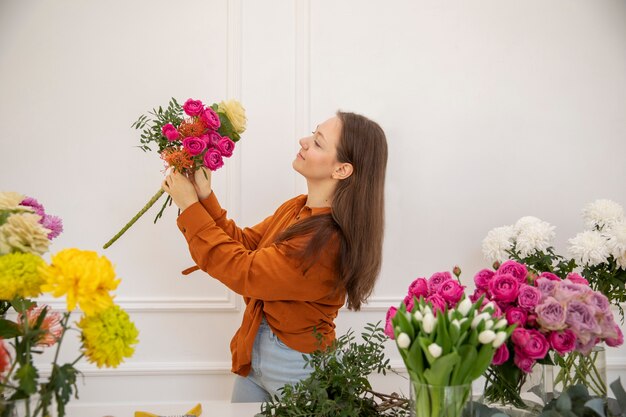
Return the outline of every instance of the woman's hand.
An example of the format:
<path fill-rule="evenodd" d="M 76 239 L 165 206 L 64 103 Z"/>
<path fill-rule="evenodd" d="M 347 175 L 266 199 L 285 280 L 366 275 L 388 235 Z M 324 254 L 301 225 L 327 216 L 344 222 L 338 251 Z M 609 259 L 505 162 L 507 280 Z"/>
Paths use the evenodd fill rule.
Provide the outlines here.
<path fill-rule="evenodd" d="M 189 179 L 180 173 L 173 170 L 165 179 L 162 184 L 162 189 L 171 196 L 175 204 L 183 211 L 191 205 L 198 201 L 198 197 L 194 186 Z"/>
<path fill-rule="evenodd" d="M 200 200 L 203 200 L 209 197 L 212 192 L 211 183 L 211 176 L 212 172 L 204 167 L 202 167 L 195 171 L 193 176 L 189 178 L 194 185 L 197 195 Z"/>

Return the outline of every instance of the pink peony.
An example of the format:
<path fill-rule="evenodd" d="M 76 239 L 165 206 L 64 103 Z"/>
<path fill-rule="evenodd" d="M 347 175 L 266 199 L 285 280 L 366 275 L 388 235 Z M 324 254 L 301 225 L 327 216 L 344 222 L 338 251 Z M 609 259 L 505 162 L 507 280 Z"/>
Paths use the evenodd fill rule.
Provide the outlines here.
<path fill-rule="evenodd" d="M 542 272 L 539 276 L 539 278 L 545 278 L 549 280 L 554 281 L 560 282 L 562 280 L 556 274 L 548 272 Z"/>
<path fill-rule="evenodd" d="M 566 310 L 562 304 L 552 297 L 548 297 L 535 308 L 535 312 L 537 315 L 537 321 L 543 329 L 555 331 L 564 329 L 566 326 L 565 322 L 566 318 Z"/>
<path fill-rule="evenodd" d="M 489 283 L 489 289 L 494 298 L 497 302 L 508 303 L 513 302 L 517 298 L 519 291 L 520 283 L 513 275 L 506 273 L 508 274 L 497 274 Z"/>
<path fill-rule="evenodd" d="M 195 156 L 201 154 L 206 148 L 206 143 L 201 139 L 197 137 L 186 137 L 182 143 L 184 148 L 191 156 Z"/>
<path fill-rule="evenodd" d="M 517 367 L 525 373 L 531 373 L 533 367 L 536 361 L 526 356 L 522 353 L 516 347 L 514 358 L 514 362 Z"/>
<path fill-rule="evenodd" d="M 408 312 L 412 312 L 414 307 L 415 299 L 413 295 L 412 294 L 408 294 L 404 299 L 404 303 Z"/>
<path fill-rule="evenodd" d="M 433 308 L 434 314 L 437 315 L 437 311 L 445 311 L 447 304 L 444 298 L 442 297 L 438 294 L 431 294 L 425 301 L 430 302 Z"/>
<path fill-rule="evenodd" d="M 491 270 L 487 269 L 483 269 L 477 273 L 474 277 L 474 281 L 476 286 L 476 288 L 485 290 L 488 289 L 489 283 L 494 276 L 495 272 Z"/>
<path fill-rule="evenodd" d="M 447 271 L 442 272 L 438 272 L 433 274 L 428 280 L 429 290 L 431 294 L 436 293 L 439 287 L 446 281 L 453 278 L 452 277 L 451 273 Z"/>
<path fill-rule="evenodd" d="M 572 351 L 573 351 L 576 346 L 576 336 L 570 329 L 566 329 L 562 331 L 554 331 L 549 334 L 548 338 L 550 345 L 555 351 L 561 355 L 563 355 Z"/>
<path fill-rule="evenodd" d="M 520 347 L 526 356 L 532 359 L 538 360 L 543 359 L 546 355 L 550 347 L 549 343 L 543 334 L 536 330 L 532 329 L 527 331 L 530 337 L 528 342 L 524 345 Z"/>
<path fill-rule="evenodd" d="M 510 274 L 516 278 L 520 283 L 526 283 L 527 270 L 526 266 L 522 264 L 512 260 L 508 260 L 501 265 L 500 266 L 497 271 L 498 275 L 506 274 Z"/>
<path fill-rule="evenodd" d="M 488 295 L 486 291 L 478 288 L 476 288 L 473 294 L 470 295 L 469 298 L 472 303 L 475 303 L 480 297 L 484 295 L 486 299 L 488 296 Z"/>
<path fill-rule="evenodd" d="M 437 291 L 437 292 L 446 302 L 448 307 L 455 306 L 460 300 L 464 293 L 464 287 L 459 284 L 456 280 L 450 279 L 441 284 Z"/>
<path fill-rule="evenodd" d="M 569 273 L 566 278 L 567 279 L 574 283 L 584 285 L 589 285 L 588 281 L 583 277 L 577 273 Z"/>
<path fill-rule="evenodd" d="M 222 167 L 224 163 L 223 162 L 222 156 L 218 150 L 212 148 L 207 150 L 203 158 L 204 165 L 211 170 L 214 171 Z"/>
<path fill-rule="evenodd" d="M 180 135 L 176 128 L 170 123 L 168 123 L 162 127 L 162 133 L 168 140 L 169 141 L 173 141 L 177 140 L 180 136 Z"/>
<path fill-rule="evenodd" d="M 199 100 L 194 100 L 190 98 L 184 103 L 183 108 L 184 112 L 188 115 L 194 117 L 192 116 L 196 116 L 200 115 L 204 108 L 203 103 Z"/>
<path fill-rule="evenodd" d="M 494 356 L 492 361 L 492 365 L 501 365 L 505 363 L 509 358 L 510 354 L 506 343 L 504 343 L 495 351 Z"/>
<path fill-rule="evenodd" d="M 226 136 L 221 138 L 217 145 L 217 148 L 224 157 L 228 157 L 232 156 L 235 147 L 235 143 L 228 137 L 227 138 Z"/>
<path fill-rule="evenodd" d="M 509 324 L 518 324 L 518 327 L 523 327 L 526 325 L 527 317 L 527 313 L 524 309 L 517 307 L 511 307 L 506 311 L 505 316 Z"/>
<path fill-rule="evenodd" d="M 604 340 L 607 345 L 611 347 L 617 347 L 622 345 L 624 341 L 624 338 L 623 333 L 619 326 L 615 323 L 614 325 L 617 333 L 617 337 L 613 338 L 607 338 Z"/>
<path fill-rule="evenodd" d="M 408 294 L 414 296 L 418 299 L 421 297 L 425 298 L 429 295 L 428 284 L 425 278 L 421 277 L 414 280 L 409 286 L 408 290 Z"/>
<path fill-rule="evenodd" d="M 397 308 L 392 306 L 388 310 L 386 316 L 386 323 L 384 333 L 393 340 L 395 338 L 392 320 L 395 316 L 397 312 Z"/>
<path fill-rule="evenodd" d="M 205 123 L 207 127 L 213 130 L 217 130 L 221 124 L 219 117 L 215 111 L 209 107 L 205 109 L 200 113 L 200 119 Z"/>
<path fill-rule="evenodd" d="M 519 306 L 527 310 L 532 310 L 538 304 L 540 300 L 542 295 L 539 289 L 535 287 L 529 285 L 523 284 L 520 288 L 517 300 Z"/>

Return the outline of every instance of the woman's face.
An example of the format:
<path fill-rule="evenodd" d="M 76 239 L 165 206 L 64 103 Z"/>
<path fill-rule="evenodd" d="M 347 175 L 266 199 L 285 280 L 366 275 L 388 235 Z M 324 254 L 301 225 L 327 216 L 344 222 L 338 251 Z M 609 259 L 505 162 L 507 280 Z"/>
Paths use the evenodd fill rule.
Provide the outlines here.
<path fill-rule="evenodd" d="M 315 131 L 311 135 L 298 140 L 301 147 L 292 164 L 293 168 L 307 179 L 311 181 L 328 180 L 332 179 L 332 174 L 340 164 L 336 158 L 337 152 L 337 148 L 340 138 L 342 125 L 340 119 L 335 116 L 318 125 Z"/>

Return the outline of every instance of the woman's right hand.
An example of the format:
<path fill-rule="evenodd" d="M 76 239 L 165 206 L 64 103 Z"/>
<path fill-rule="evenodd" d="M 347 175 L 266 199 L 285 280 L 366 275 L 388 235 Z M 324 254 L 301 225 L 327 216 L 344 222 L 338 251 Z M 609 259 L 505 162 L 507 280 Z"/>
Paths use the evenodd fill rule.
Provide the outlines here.
<path fill-rule="evenodd" d="M 203 167 L 202 167 L 195 171 L 193 177 L 190 179 L 194 186 L 199 199 L 202 200 L 208 198 L 212 192 L 211 183 L 211 171 Z"/>

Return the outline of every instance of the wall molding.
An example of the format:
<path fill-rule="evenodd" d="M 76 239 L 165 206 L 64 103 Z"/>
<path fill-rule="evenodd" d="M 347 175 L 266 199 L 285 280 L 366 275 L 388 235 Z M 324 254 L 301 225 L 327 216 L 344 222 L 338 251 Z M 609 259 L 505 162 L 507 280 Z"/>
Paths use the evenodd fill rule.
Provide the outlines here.
<path fill-rule="evenodd" d="M 76 367 L 85 377 L 113 377 L 146 376 L 152 377 L 165 376 L 210 375 L 231 375 L 231 362 L 222 361 L 206 362 L 130 362 L 121 364 L 118 368 L 98 368 L 94 365 L 84 362 L 77 364 Z M 51 367 L 49 363 L 35 364 L 42 377 L 48 377 L 51 371 Z"/>

